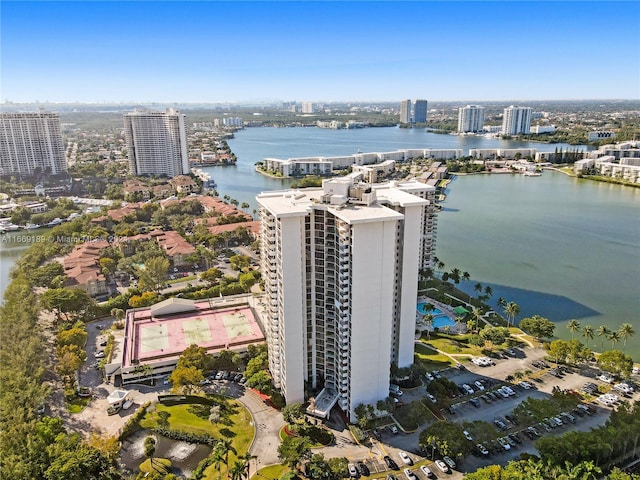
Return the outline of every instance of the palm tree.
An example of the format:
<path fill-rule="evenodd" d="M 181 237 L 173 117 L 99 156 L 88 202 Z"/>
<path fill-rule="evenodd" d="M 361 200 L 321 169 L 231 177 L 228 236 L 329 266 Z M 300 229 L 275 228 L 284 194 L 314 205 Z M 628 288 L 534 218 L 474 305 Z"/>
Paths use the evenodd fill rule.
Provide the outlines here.
<path fill-rule="evenodd" d="M 219 475 L 219 480 L 222 478 L 221 471 L 221 467 L 225 459 L 225 452 L 223 449 L 223 445 L 219 441 L 214 448 L 212 454 L 212 462 L 218 471 Z"/>
<path fill-rule="evenodd" d="M 609 334 L 607 338 L 612 342 L 612 349 L 614 348 L 615 344 L 619 342 L 622 337 L 620 332 L 616 330 L 612 330 Z"/>
<path fill-rule="evenodd" d="M 516 316 L 520 313 L 520 309 L 519 305 L 514 302 L 508 302 L 504 310 L 506 317 L 507 315 L 508 326 L 512 325 L 511 324 L 511 321 L 514 321 Z"/>
<path fill-rule="evenodd" d="M 477 293 L 481 293 L 482 291 L 482 284 L 478 282 L 474 286 L 474 291 Z"/>
<path fill-rule="evenodd" d="M 487 297 L 487 301 L 493 294 L 493 290 L 491 286 L 487 285 L 484 289 L 485 295 Z"/>
<path fill-rule="evenodd" d="M 625 324 L 622 324 L 618 331 L 623 340 L 623 351 L 626 347 L 627 340 L 635 335 L 635 332 L 632 325 L 628 323 L 623 323 Z"/>
<path fill-rule="evenodd" d="M 432 314 L 428 313 L 423 318 L 423 320 L 427 327 L 427 338 L 430 339 L 430 334 L 433 327 L 434 316 Z"/>
<path fill-rule="evenodd" d="M 470 276 L 469 272 L 465 271 L 462 274 L 462 279 L 466 281 L 468 281 L 470 280 Z"/>
<path fill-rule="evenodd" d="M 601 345 L 601 349 L 600 352 L 602 353 L 604 349 L 603 347 L 604 345 L 604 339 L 608 337 L 611 332 L 611 331 L 608 327 L 604 325 L 600 325 L 597 330 L 596 333 L 599 337 L 602 337 Z"/>
<path fill-rule="evenodd" d="M 156 448 L 156 441 L 155 437 L 151 436 L 147 436 L 144 440 L 144 453 L 150 460 L 150 464 L 152 469 L 153 467 L 153 456 L 155 452 Z"/>
<path fill-rule="evenodd" d="M 505 298 L 503 297 L 499 297 L 497 301 L 498 306 L 499 306 L 503 309 L 506 307 L 507 303 Z"/>
<path fill-rule="evenodd" d="M 473 307 L 472 312 L 473 317 L 474 317 L 477 330 L 479 331 L 484 320 L 483 315 L 482 309 L 477 307 Z"/>
<path fill-rule="evenodd" d="M 242 480 L 245 475 L 247 471 L 244 462 L 236 460 L 233 465 L 229 471 L 230 476 L 231 480 Z"/>
<path fill-rule="evenodd" d="M 220 439 L 215 447 L 218 448 L 218 446 L 223 453 L 225 462 L 226 470 L 226 477 L 229 473 L 229 463 L 228 465 L 229 457 L 229 453 L 232 452 L 235 454 L 238 454 L 232 444 L 232 441 L 228 439 Z"/>
<path fill-rule="evenodd" d="M 244 464 L 246 469 L 246 476 L 248 480 L 250 477 L 250 461 L 257 458 L 257 456 L 253 455 L 248 451 L 243 455 L 239 456 L 238 458 L 243 461 Z"/>
<path fill-rule="evenodd" d="M 582 330 L 582 336 L 590 340 L 593 340 L 594 338 L 595 333 L 593 327 L 590 325 L 585 325 Z"/>
<path fill-rule="evenodd" d="M 576 332 L 580 330 L 580 324 L 577 320 L 573 319 L 568 322 L 567 327 L 571 333 L 571 337 L 573 341 L 575 331 Z"/>

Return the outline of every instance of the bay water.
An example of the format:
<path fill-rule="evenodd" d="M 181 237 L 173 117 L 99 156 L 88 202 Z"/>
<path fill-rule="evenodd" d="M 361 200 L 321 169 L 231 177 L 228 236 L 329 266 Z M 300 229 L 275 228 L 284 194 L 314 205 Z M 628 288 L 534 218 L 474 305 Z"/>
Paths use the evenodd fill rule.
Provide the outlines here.
<path fill-rule="evenodd" d="M 519 318 L 539 314 L 557 323 L 556 334 L 566 340 L 572 336 L 565 326 L 568 320 L 575 318 L 583 325 L 605 325 L 615 330 L 623 323 L 630 323 L 640 330 L 640 189 L 576 179 L 557 172 L 546 171 L 539 177 L 504 174 L 457 176 L 449 187 L 444 207 L 438 218 L 437 255 L 446 265 L 445 271 L 455 267 L 470 273 L 472 280 L 458 286 L 473 295 L 475 282 L 492 286 L 494 306 L 499 296 L 516 303 L 522 308 Z M 390 151 L 405 148 L 461 148 L 466 156 L 470 148 L 535 148 L 539 151 L 574 150 L 576 146 L 509 141 L 493 138 L 433 134 L 420 129 L 380 128 L 341 130 L 296 127 L 292 128 L 253 128 L 237 132 L 228 144 L 239 159 L 236 166 L 205 168 L 216 181 L 219 196 L 227 195 L 256 208 L 255 196 L 262 191 L 288 188 L 293 180 L 266 177 L 255 172 L 255 163 L 266 157 L 282 158 L 349 155 L 357 152 Z M 0 243 L 0 288 L 4 293 L 10 269 L 25 247 L 14 243 Z M 627 341 L 626 351 L 640 361 L 640 332 Z M 601 338 L 580 339 L 600 351 Z M 612 344 L 605 340 L 605 348 Z"/>

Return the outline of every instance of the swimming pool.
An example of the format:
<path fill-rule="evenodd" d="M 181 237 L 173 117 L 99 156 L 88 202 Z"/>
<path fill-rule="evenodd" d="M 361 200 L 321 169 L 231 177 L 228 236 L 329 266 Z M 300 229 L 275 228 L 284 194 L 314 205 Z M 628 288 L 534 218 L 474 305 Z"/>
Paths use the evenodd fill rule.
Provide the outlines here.
<path fill-rule="evenodd" d="M 419 314 L 425 315 L 429 313 L 435 317 L 435 316 L 442 315 L 444 312 L 438 308 L 432 306 L 432 310 L 427 310 L 428 302 L 421 302 L 417 304 L 417 310 Z"/>
<path fill-rule="evenodd" d="M 418 313 L 425 315 L 429 313 L 433 316 L 432 325 L 433 328 L 443 329 L 448 326 L 449 327 L 453 327 L 457 324 L 440 309 L 435 307 L 428 311 L 425 307 L 429 304 L 426 302 L 418 303 L 417 308 Z"/>

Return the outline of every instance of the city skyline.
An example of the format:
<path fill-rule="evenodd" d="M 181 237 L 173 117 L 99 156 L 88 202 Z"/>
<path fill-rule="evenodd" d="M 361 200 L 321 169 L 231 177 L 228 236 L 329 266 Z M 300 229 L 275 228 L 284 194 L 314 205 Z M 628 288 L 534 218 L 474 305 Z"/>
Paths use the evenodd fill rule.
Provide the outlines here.
<path fill-rule="evenodd" d="M 527 100 L 629 99 L 640 98 L 638 35 L 634 29 L 618 29 L 614 37 L 596 34 L 623 18 L 640 18 L 640 6 L 635 2 L 544 2 L 41 2 L 2 2 L 2 101 L 71 103 L 146 102 L 226 102 L 311 101 L 318 103 L 348 101 L 391 101 L 409 98 L 486 101 Z M 408 17 L 424 21 L 423 35 L 404 35 L 397 28 Z M 627 73 L 618 75 L 621 64 Z M 587 57 L 589 62 L 575 61 Z"/>

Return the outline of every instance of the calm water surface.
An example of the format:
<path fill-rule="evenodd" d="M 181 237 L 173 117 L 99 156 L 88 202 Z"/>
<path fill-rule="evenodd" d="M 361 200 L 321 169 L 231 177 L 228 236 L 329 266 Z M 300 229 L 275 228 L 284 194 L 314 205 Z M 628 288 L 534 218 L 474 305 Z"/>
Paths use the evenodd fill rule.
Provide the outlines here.
<path fill-rule="evenodd" d="M 576 318 L 583 324 L 606 325 L 613 329 L 625 322 L 634 324 L 639 333 L 628 342 L 626 350 L 640 360 L 640 204 L 640 190 L 570 178 L 560 173 L 546 172 L 540 177 L 524 177 L 517 175 L 478 175 L 457 177 L 449 188 L 445 207 L 438 220 L 437 256 L 446 263 L 446 270 L 456 267 L 471 274 L 473 281 L 460 284 L 461 288 L 472 293 L 475 282 L 493 286 L 495 301 L 500 296 L 521 306 L 521 317 L 539 314 L 557 322 L 557 334 L 565 339 L 571 337 L 565 326 L 569 319 Z M 213 167 L 207 169 L 217 182 L 219 195 L 228 195 L 255 208 L 255 196 L 262 191 L 287 188 L 291 181 L 286 179 L 272 179 L 255 173 L 254 164 L 266 157 L 334 156 L 373 151 L 390 151 L 402 148 L 461 148 L 466 155 L 470 148 L 501 148 L 534 147 L 541 151 L 554 151 L 555 147 L 574 150 L 574 146 L 506 141 L 481 137 L 440 135 L 415 129 L 375 128 L 356 130 L 331 130 L 312 128 L 254 128 L 238 132 L 228 143 L 238 158 L 236 167 Z M 4 292 L 10 269 L 24 249 L 12 244 L 0 243 L 0 286 Z M 591 346 L 600 349 L 600 339 L 596 337 Z"/>

